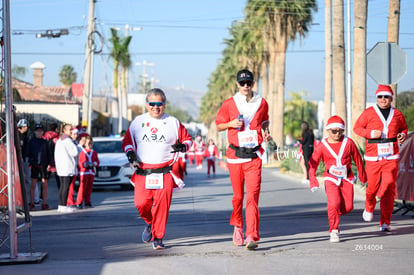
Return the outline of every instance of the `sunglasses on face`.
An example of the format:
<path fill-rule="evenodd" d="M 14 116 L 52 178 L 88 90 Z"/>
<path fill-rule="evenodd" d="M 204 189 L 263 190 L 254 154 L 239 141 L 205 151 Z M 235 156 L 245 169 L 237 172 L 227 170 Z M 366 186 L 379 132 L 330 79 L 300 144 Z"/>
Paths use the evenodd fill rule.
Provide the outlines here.
<path fill-rule="evenodd" d="M 338 133 L 341 134 L 345 131 L 341 129 L 337 130 L 331 130 L 331 133 L 335 135 L 336 134 Z"/>
<path fill-rule="evenodd" d="M 377 97 L 378 99 L 382 99 L 384 96 L 385 99 L 389 99 L 391 97 L 388 95 L 378 95 Z"/>
<path fill-rule="evenodd" d="M 238 82 L 241 87 L 244 87 L 246 85 L 249 87 L 253 86 L 252 85 L 252 81 L 241 81 L 239 82 Z"/>
<path fill-rule="evenodd" d="M 149 105 L 152 107 L 156 107 L 154 106 L 160 107 L 165 105 L 165 102 L 148 102 L 148 106 Z"/>

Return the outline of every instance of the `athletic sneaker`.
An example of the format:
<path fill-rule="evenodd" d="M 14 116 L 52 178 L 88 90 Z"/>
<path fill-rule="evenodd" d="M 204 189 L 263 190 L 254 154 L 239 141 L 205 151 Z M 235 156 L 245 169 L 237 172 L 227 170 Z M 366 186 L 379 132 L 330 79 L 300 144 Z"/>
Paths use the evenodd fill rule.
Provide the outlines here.
<path fill-rule="evenodd" d="M 253 237 L 249 236 L 247 236 L 246 241 L 246 249 L 249 250 L 255 250 L 258 246 L 257 242 L 255 241 Z"/>
<path fill-rule="evenodd" d="M 243 229 L 241 227 L 235 226 L 234 229 L 233 239 L 233 243 L 238 246 L 242 246 L 244 242 L 243 235 Z"/>
<path fill-rule="evenodd" d="M 154 250 L 160 250 L 165 248 L 164 244 L 162 243 L 162 239 L 154 238 L 153 244 L 152 245 Z"/>
<path fill-rule="evenodd" d="M 85 203 L 85 208 L 94 208 L 94 206 L 89 202 L 90 203 Z"/>
<path fill-rule="evenodd" d="M 390 226 L 384 223 L 380 226 L 380 231 L 383 232 L 391 232 L 391 230 Z"/>
<path fill-rule="evenodd" d="M 50 210 L 51 208 L 47 205 L 49 204 L 42 204 L 42 208 L 40 209 L 45 210 Z"/>
<path fill-rule="evenodd" d="M 152 239 L 152 237 L 151 224 L 148 224 L 144 229 L 142 233 L 142 241 L 145 243 L 149 243 Z"/>
<path fill-rule="evenodd" d="M 362 216 L 364 221 L 369 222 L 371 222 L 373 219 L 373 213 L 368 212 L 364 209 L 363 215 Z"/>
<path fill-rule="evenodd" d="M 340 242 L 339 231 L 337 230 L 332 230 L 330 233 L 330 242 L 332 243 L 336 243 Z"/>
<path fill-rule="evenodd" d="M 29 210 L 31 211 L 35 211 L 35 204 L 34 203 L 30 203 Z"/>

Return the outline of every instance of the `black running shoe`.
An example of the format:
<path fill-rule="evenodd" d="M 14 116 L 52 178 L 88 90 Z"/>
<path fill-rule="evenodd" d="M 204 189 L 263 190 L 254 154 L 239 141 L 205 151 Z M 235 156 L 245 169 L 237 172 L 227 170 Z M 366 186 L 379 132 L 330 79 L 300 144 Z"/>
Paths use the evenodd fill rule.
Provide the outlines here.
<path fill-rule="evenodd" d="M 165 248 L 164 244 L 162 243 L 162 239 L 155 238 L 153 242 L 153 249 L 156 250 L 161 250 Z"/>
<path fill-rule="evenodd" d="M 150 224 L 145 227 L 143 232 L 142 233 L 142 241 L 145 243 L 149 243 L 152 239 L 152 237 L 151 224 Z"/>

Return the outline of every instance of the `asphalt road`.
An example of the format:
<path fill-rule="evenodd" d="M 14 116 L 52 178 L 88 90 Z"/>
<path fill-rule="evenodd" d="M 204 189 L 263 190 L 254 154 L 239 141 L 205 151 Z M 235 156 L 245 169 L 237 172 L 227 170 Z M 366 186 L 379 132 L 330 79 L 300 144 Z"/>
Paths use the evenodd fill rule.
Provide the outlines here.
<path fill-rule="evenodd" d="M 55 210 L 33 212 L 33 224 L 32 229 L 19 235 L 19 253 L 47 252 L 48 256 L 42 262 L 32 264 L 0 265 L 0 274 L 181 274 L 303 274 L 414 274 L 414 237 L 414 220 L 411 213 L 403 216 L 397 213 L 393 217 L 391 234 L 379 232 L 379 205 L 374 213 L 374 223 L 362 222 L 363 197 L 356 191 L 355 210 L 341 219 L 341 243 L 331 244 L 329 239 L 325 192 L 321 189 L 313 193 L 295 177 L 281 174 L 274 168 L 264 168 L 260 205 L 261 220 L 259 248 L 255 251 L 248 251 L 243 247 L 235 247 L 232 242 L 233 227 L 229 225 L 232 194 L 228 173 L 219 168 L 215 178 L 207 178 L 206 167 L 197 171 L 194 166 L 188 168 L 189 174 L 185 180 L 186 186 L 183 191 L 174 194 L 165 240 L 166 250 L 154 251 L 150 244 L 145 244 L 140 241 L 144 224 L 133 204 L 133 191 L 120 191 L 118 188 L 95 190 L 92 196 L 95 208 L 82 210 L 72 214 L 57 214 L 57 191 L 53 179 L 49 185 L 49 203 Z M 6 252 L 2 247 L 0 253 Z"/>

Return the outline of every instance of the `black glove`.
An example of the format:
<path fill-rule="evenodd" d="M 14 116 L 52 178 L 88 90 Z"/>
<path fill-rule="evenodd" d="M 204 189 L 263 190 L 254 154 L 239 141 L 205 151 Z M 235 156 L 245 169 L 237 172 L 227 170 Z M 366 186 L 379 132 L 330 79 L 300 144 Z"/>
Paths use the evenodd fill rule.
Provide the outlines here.
<path fill-rule="evenodd" d="M 171 153 L 182 152 L 183 152 L 183 153 L 187 151 L 187 147 L 186 145 L 181 143 L 178 141 L 177 140 L 177 144 L 172 145 L 173 151 L 171 151 Z"/>
<path fill-rule="evenodd" d="M 132 163 L 137 160 L 136 154 L 131 150 L 127 152 L 127 155 L 126 153 L 129 162 Z"/>

